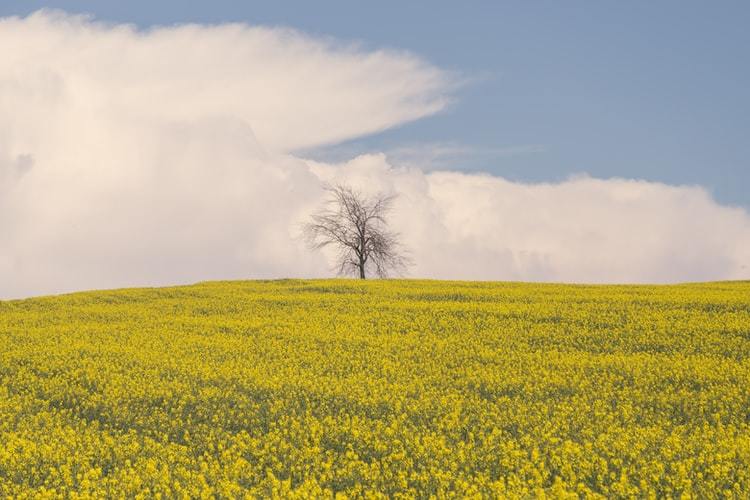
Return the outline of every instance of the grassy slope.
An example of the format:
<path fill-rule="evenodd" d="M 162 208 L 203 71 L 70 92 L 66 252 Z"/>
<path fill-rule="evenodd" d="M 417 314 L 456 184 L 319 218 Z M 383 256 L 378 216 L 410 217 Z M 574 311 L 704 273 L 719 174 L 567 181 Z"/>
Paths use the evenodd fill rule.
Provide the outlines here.
<path fill-rule="evenodd" d="M 211 492 L 237 496 L 242 491 L 287 496 L 290 489 L 309 495 L 365 492 L 523 494 L 566 491 L 614 496 L 652 492 L 660 495 L 690 490 L 701 496 L 718 490 L 750 495 L 750 282 L 655 287 L 538 285 L 507 283 L 400 281 L 292 281 L 207 283 L 186 287 L 95 292 L 0 303 L 0 494 L 49 490 L 102 494 L 164 493 L 194 496 Z"/>

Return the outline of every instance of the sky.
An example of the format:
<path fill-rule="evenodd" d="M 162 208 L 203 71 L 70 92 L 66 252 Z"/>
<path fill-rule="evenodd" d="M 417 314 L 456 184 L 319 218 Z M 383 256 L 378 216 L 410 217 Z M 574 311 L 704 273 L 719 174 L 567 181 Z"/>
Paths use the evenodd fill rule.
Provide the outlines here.
<path fill-rule="evenodd" d="M 586 2 L 358 2 L 336 1 L 307 2 L 189 1 L 64 1 L 4 0 L 0 5 L 0 16 L 24 15 L 44 7 L 91 13 L 98 19 L 147 28 L 154 25 L 236 22 L 296 28 L 309 34 L 358 43 L 369 49 L 387 48 L 410 51 L 441 68 L 456 72 L 470 82 L 455 95 L 456 102 L 442 113 L 318 153 L 317 157 L 340 159 L 353 152 L 418 150 L 438 144 L 443 146 L 442 164 L 457 169 L 486 171 L 515 180 L 542 181 L 566 179 L 570 174 L 584 172 L 597 177 L 637 178 L 676 184 L 697 184 L 705 187 L 719 202 L 750 207 L 750 66 L 747 55 L 750 44 L 750 4 L 740 1 Z"/>
<path fill-rule="evenodd" d="M 750 67 L 746 60 L 750 7 L 737 1 L 711 5 L 695 2 L 626 3 L 413 2 L 406 4 L 199 2 L 4 2 L 0 6 L 0 46 L 9 47 L 0 63 L 0 226 L 6 243 L 0 249 L 0 298 L 109 287 L 185 283 L 202 279 L 330 276 L 329 256 L 309 252 L 295 231 L 323 199 L 325 182 L 346 181 L 365 191 L 380 190 L 399 195 L 393 219 L 415 261 L 411 277 L 590 282 L 668 282 L 748 278 L 750 261 L 750 140 Z"/>

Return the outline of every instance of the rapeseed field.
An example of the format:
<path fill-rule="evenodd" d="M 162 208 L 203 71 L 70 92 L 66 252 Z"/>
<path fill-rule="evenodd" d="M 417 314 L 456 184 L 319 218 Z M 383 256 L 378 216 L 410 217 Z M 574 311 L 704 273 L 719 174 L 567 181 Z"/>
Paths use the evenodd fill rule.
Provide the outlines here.
<path fill-rule="evenodd" d="M 422 281 L 287 280 L 264 282 L 221 282 L 182 287 L 94 292 L 0 303 L 0 497 L 76 498 L 329 497 L 407 498 L 418 497 L 621 497 L 746 498 L 750 495 L 750 283 L 716 283 L 674 286 L 594 286 Z"/>

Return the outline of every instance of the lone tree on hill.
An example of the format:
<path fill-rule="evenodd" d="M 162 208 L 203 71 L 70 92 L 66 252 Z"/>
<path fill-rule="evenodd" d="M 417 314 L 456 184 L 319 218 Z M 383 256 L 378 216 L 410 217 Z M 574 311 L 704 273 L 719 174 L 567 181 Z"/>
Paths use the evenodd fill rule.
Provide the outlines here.
<path fill-rule="evenodd" d="M 336 263 L 339 275 L 357 275 L 364 280 L 369 270 L 383 279 L 393 273 L 400 273 L 411 263 L 398 241 L 399 235 L 388 230 L 386 217 L 396 196 L 381 194 L 368 198 L 348 186 L 339 184 L 326 187 L 330 196 L 320 210 L 311 216 L 311 221 L 303 225 L 303 232 L 311 249 L 319 249 L 333 245 L 339 252 Z"/>

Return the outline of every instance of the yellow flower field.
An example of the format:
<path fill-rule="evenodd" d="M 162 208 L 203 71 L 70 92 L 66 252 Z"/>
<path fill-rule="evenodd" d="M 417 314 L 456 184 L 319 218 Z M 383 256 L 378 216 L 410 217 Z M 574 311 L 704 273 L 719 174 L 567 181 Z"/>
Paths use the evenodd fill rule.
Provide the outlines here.
<path fill-rule="evenodd" d="M 746 498 L 750 493 L 750 282 L 669 286 L 591 286 L 423 281 L 286 280 L 282 281 L 207 283 L 184 287 L 94 292 L 0 303 L 0 496 L 5 497 L 291 497 L 621 497 Z"/>

